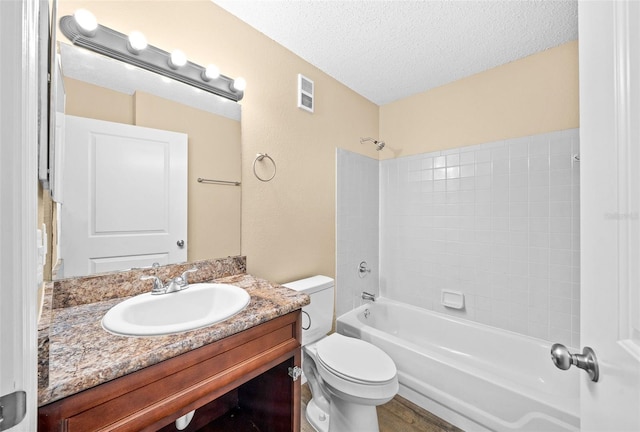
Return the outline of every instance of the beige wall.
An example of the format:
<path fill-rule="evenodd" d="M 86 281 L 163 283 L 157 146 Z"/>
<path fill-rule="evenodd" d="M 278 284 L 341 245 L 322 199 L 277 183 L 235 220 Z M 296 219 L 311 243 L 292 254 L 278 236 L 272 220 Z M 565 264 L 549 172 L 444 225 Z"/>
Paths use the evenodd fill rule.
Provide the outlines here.
<path fill-rule="evenodd" d="M 66 114 L 102 120 L 185 133 L 188 137 L 188 260 L 192 261 L 240 254 L 241 222 L 241 191 L 239 187 L 203 184 L 196 181 L 198 177 L 235 180 L 241 179 L 241 155 L 240 122 L 142 92 L 128 95 L 65 77 Z"/>
<path fill-rule="evenodd" d="M 111 90 L 84 82 L 69 78 L 64 78 L 64 84 L 66 100 L 65 114 L 113 122 L 134 125 L 134 101 L 133 96 Z"/>
<path fill-rule="evenodd" d="M 578 42 L 574 41 L 568 43 L 407 98 L 381 107 L 380 112 L 380 137 L 388 143 L 380 158 L 389 158 L 476 144 L 566 129 L 579 127 L 578 72 Z"/>
<path fill-rule="evenodd" d="M 244 76 L 248 84 L 242 104 L 242 253 L 248 257 L 248 271 L 257 276 L 280 282 L 315 274 L 335 275 L 335 147 L 341 147 L 377 158 L 374 146 L 362 146 L 359 141 L 360 136 L 378 136 L 378 107 L 207 0 L 193 1 L 112 1 L 78 2 L 60 0 L 58 16 L 72 14 L 75 9 L 84 6 L 96 15 L 100 23 L 126 34 L 135 29 L 143 32 L 151 44 L 168 51 L 177 48 L 184 50 L 191 61 L 203 65 L 212 62 L 218 65 L 223 74 L 233 77 Z M 296 108 L 297 73 L 301 73 L 315 81 L 316 106 L 314 115 Z M 277 162 L 277 174 L 273 181 L 264 184 L 253 176 L 252 165 L 257 152 L 270 154 Z"/>
<path fill-rule="evenodd" d="M 53 229 L 54 207 L 54 203 L 48 190 L 44 190 L 40 182 L 38 184 L 38 229 L 42 229 L 42 224 L 46 225 L 46 241 L 47 245 L 53 245 L 53 242 L 58 240 L 55 237 L 55 230 Z M 50 247 L 47 251 L 48 254 L 43 269 L 43 276 L 44 280 L 51 280 L 52 270 L 52 259 L 55 259 L 55 248 Z"/>

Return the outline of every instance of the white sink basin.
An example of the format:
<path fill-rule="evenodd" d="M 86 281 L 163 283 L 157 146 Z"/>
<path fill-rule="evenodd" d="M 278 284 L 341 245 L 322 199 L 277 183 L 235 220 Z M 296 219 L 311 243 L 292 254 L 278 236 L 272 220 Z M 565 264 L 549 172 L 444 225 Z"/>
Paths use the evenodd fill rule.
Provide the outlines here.
<path fill-rule="evenodd" d="M 147 293 L 136 296 L 117 304 L 106 313 L 102 321 L 103 328 L 112 333 L 129 336 L 144 336 L 163 335 L 177 333 L 204 327 L 227 319 L 244 309 L 249 302 L 251 296 L 243 289 L 232 285 L 209 283 L 190 284 L 188 289 L 177 292 L 158 295 Z"/>

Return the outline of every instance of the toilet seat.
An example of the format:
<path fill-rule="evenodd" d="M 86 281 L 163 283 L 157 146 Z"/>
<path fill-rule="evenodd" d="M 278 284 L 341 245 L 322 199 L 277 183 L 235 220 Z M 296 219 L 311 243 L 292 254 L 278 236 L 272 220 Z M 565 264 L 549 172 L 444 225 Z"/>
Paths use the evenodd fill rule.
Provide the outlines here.
<path fill-rule="evenodd" d="M 320 340 L 316 345 L 317 358 L 324 368 L 339 377 L 350 382 L 363 385 L 384 385 L 396 379 L 397 371 L 394 361 L 382 350 L 374 345 L 362 340 L 335 333 Z"/>

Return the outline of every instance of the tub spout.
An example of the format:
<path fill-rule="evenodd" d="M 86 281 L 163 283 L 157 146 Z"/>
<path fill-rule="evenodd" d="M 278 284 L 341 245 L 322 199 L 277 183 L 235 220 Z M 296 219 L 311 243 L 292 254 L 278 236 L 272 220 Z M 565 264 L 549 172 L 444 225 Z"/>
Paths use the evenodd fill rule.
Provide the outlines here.
<path fill-rule="evenodd" d="M 375 301 L 375 295 L 370 293 L 366 292 L 363 291 L 361 296 L 363 300 Z"/>

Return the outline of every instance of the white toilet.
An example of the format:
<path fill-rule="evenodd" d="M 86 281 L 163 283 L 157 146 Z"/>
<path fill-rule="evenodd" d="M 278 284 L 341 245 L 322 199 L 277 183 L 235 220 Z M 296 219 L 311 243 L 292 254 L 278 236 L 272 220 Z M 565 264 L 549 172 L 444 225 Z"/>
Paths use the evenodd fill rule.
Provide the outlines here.
<path fill-rule="evenodd" d="M 310 424 L 319 432 L 379 432 L 376 407 L 389 401 L 395 396 L 398 390 L 397 370 L 392 359 L 381 349 L 367 342 L 335 333 L 327 336 L 332 326 L 334 307 L 334 280 L 325 276 L 315 276 L 309 278 L 284 284 L 285 287 L 306 293 L 310 296 L 311 304 L 303 308 L 302 333 L 303 372 L 311 388 L 312 400 L 307 404 L 306 417 Z"/>

